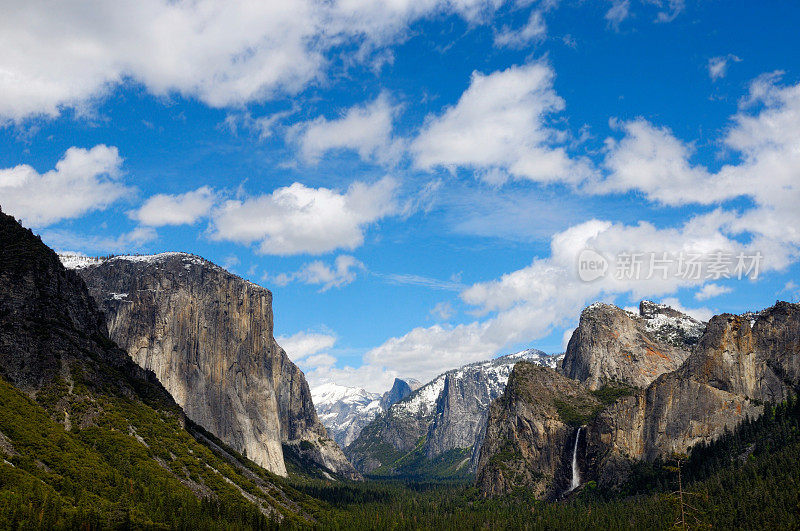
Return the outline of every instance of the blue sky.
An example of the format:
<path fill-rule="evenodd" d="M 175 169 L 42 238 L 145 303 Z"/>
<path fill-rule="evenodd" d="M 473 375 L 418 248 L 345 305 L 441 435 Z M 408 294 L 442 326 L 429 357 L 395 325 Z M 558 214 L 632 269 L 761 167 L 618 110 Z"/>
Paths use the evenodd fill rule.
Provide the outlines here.
<path fill-rule="evenodd" d="M 529 346 L 560 353 L 584 306 L 598 299 L 630 307 L 645 297 L 679 306 L 702 318 L 718 312 L 740 312 L 800 298 L 800 57 L 797 53 L 800 7 L 796 3 L 700 2 L 673 0 L 571 2 L 482 0 L 395 2 L 166 2 L 147 0 L 139 2 L 62 2 L 56 8 L 35 1 L 5 7 L 0 36 L 0 206 L 33 228 L 54 249 L 94 255 L 182 250 L 198 254 L 274 291 L 275 333 L 315 386 L 325 380 L 382 391 L 396 374 L 426 379 L 445 369 Z M 677 258 L 682 252 L 700 254 L 706 269 L 716 251 L 760 259 L 758 279 L 680 277 Z M 669 254 L 669 278 L 614 278 L 621 252 L 644 258 Z M 606 276 L 587 283 L 578 277 L 577 259 L 586 247 L 599 253 L 610 264 Z"/>

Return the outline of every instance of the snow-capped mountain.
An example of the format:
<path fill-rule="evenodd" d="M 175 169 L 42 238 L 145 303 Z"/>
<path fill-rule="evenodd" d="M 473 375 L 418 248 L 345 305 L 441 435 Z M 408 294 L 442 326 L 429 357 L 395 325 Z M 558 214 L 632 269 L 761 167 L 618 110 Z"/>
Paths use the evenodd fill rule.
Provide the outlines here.
<path fill-rule="evenodd" d="M 338 385 L 334 383 L 326 383 L 312 389 L 312 397 L 318 416 L 336 442 L 343 447 L 351 443 L 358 435 L 363 427 L 383 411 L 380 401 L 381 397 L 380 393 L 371 393 L 363 389 Z"/>
<path fill-rule="evenodd" d="M 382 394 L 369 392 L 361 388 L 343 386 L 332 383 L 326 383 L 312 389 L 312 398 L 319 417 L 328 430 L 330 434 L 341 447 L 347 446 L 357 438 L 363 428 L 379 414 L 398 401 L 404 398 L 419 386 L 419 382 L 413 379 L 404 379 L 396 378 L 392 389 Z"/>
<path fill-rule="evenodd" d="M 474 363 L 443 373 L 398 402 L 367 425 L 356 440 L 346 448 L 346 453 L 356 467 L 366 473 L 414 475 L 425 473 L 426 467 L 436 466 L 439 471 L 446 470 L 445 474 L 463 474 L 474 468 L 477 458 L 475 449 L 479 448 L 490 403 L 502 394 L 514 365 L 521 360 L 555 368 L 564 355 L 551 356 L 534 349 L 524 351 L 481 362 Z"/>

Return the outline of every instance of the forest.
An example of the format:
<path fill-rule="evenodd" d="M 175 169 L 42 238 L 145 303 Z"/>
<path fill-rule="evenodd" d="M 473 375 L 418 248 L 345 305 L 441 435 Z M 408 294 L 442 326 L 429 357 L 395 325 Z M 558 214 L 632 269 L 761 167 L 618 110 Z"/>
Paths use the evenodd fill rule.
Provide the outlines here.
<path fill-rule="evenodd" d="M 800 401 L 794 398 L 778 405 L 766 404 L 763 416 L 748 420 L 710 444 L 693 447 L 687 455 L 635 466 L 631 479 L 617 491 L 603 491 L 591 480 L 566 501 L 546 502 L 533 499 L 524 491 L 493 499 L 485 498 L 467 481 L 449 483 L 375 480 L 360 482 L 335 482 L 298 475 L 289 480 L 269 475 L 242 456 L 236 458 L 298 503 L 294 513 L 285 513 L 280 524 L 246 503 L 219 479 L 216 499 L 199 499 L 149 458 L 148 453 L 183 453 L 175 461 L 206 481 L 214 481 L 214 474 L 196 466 L 192 454 L 209 451 L 189 437 L 172 441 L 169 448 L 145 449 L 132 438 L 112 430 L 64 430 L 43 408 L 1 381 L 0 431 L 18 441 L 12 457 L 0 464 L 0 527 L 7 529 L 76 528 L 86 529 L 187 528 L 217 529 L 316 528 L 339 529 L 516 529 L 628 528 L 645 529 L 693 528 L 798 528 L 800 521 Z M 170 419 L 156 417 L 151 410 L 126 411 L 137 418 L 139 428 L 169 432 Z M 219 454 L 202 456 L 221 470 L 229 469 Z M 131 404 L 108 404 L 108 423 L 113 423 L 113 411 Z"/>

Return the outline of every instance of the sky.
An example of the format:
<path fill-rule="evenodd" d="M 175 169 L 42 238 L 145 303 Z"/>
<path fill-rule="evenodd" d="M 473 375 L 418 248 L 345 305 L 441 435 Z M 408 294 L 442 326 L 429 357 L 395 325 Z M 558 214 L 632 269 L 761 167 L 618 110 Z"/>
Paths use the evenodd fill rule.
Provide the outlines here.
<path fill-rule="evenodd" d="M 632 309 L 644 298 L 669 304 L 703 320 L 721 312 L 740 313 L 800 298 L 800 4 L 675 0 L 532 1 L 475 0 L 115 1 L 47 1 L 3 2 L 0 20 L 0 207 L 30 227 L 56 251 L 98 255 L 184 251 L 202 256 L 272 291 L 276 337 L 314 386 L 330 381 L 382 393 L 397 375 L 427 380 L 444 370 L 526 348 L 562 353 L 585 305 L 599 300 Z"/>

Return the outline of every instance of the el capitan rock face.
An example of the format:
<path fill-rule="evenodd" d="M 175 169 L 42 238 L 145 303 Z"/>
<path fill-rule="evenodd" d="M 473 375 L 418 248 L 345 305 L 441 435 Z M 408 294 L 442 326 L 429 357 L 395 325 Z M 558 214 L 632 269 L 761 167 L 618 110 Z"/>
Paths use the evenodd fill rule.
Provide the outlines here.
<path fill-rule="evenodd" d="M 597 389 L 606 384 L 615 382 L 644 388 L 660 375 L 677 369 L 689 355 L 692 346 L 697 342 L 705 327 L 702 323 L 669 307 L 642 300 L 639 316 L 612 305 L 596 303 L 586 308 L 581 315 L 579 325 L 570 339 L 562 366 L 563 373 L 567 376 L 585 383 L 590 389 Z"/>
<path fill-rule="evenodd" d="M 299 451 L 301 440 L 311 443 L 302 445 L 307 457 L 333 472 L 349 477 L 358 476 L 337 446 L 331 442 L 314 409 L 309 388 L 301 371 L 288 358 L 273 337 L 272 295 L 268 290 L 244 280 L 201 258 L 183 253 L 164 253 L 151 256 L 123 256 L 106 259 L 83 259 L 63 255 L 62 261 L 81 275 L 95 300 L 105 313 L 110 337 L 126 350 L 137 364 L 153 371 L 189 417 L 235 449 L 275 474 L 286 475 L 282 445 L 288 445 Z"/>
<path fill-rule="evenodd" d="M 725 314 L 712 318 L 684 363 L 674 371 L 664 373 L 644 388 L 630 388 L 627 393 L 597 409 L 586 421 L 585 436 L 579 447 L 580 468 L 586 471 L 587 479 L 596 479 L 603 487 L 613 487 L 625 479 L 633 461 L 666 457 L 675 452 L 684 452 L 697 443 L 711 441 L 749 416 L 754 418 L 763 411 L 762 402 L 779 402 L 800 386 L 800 304 L 779 303 L 759 313 L 740 316 Z M 522 423 L 518 412 L 538 411 L 531 403 L 541 401 L 541 384 L 532 378 L 516 380 L 512 381 L 528 384 L 521 392 L 507 393 L 497 402 L 505 405 L 493 407 L 488 424 L 484 446 L 488 456 L 501 445 L 502 435 L 518 430 L 510 450 L 500 462 L 508 461 L 519 468 L 518 454 L 526 455 L 526 448 L 541 448 L 559 438 L 542 431 L 519 432 L 518 427 L 535 423 L 526 417 Z M 503 467 L 482 457 L 478 472 L 480 486 L 487 495 L 509 491 L 508 481 L 495 473 Z M 529 477 L 547 476 L 553 469 L 548 461 L 528 460 L 529 467 L 523 469 Z M 540 411 L 534 419 L 541 424 L 550 417 Z M 600 363 L 598 374 L 609 374 Z M 646 361 L 643 354 L 632 358 Z M 640 348 L 651 348 L 650 343 L 646 342 Z M 552 485 L 559 484 L 557 475 Z M 549 493 L 540 489 L 542 496 Z"/>

